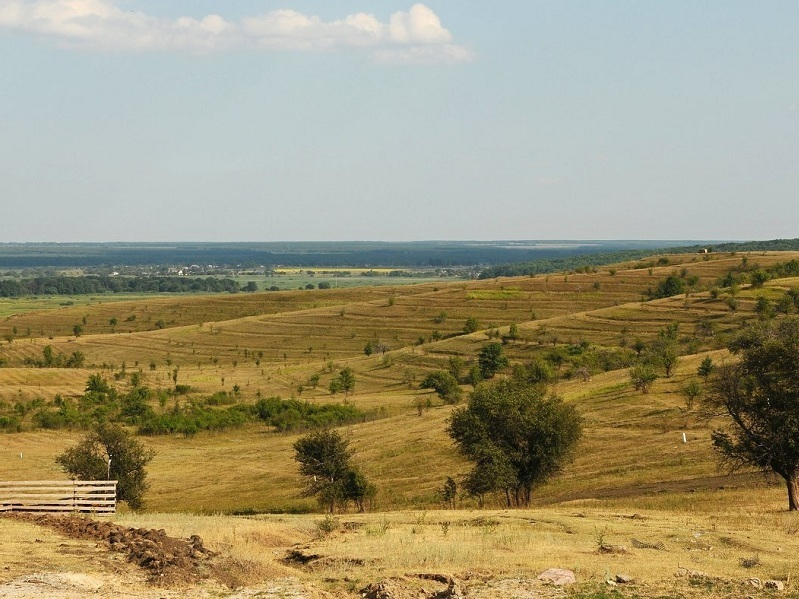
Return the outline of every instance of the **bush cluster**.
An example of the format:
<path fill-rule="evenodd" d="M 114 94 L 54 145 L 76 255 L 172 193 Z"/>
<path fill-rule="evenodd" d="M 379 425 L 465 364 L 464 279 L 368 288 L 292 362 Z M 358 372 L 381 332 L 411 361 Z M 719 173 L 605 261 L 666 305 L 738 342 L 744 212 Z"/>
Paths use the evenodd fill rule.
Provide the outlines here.
<path fill-rule="evenodd" d="M 318 405 L 292 398 L 284 400 L 279 397 L 263 398 L 252 404 L 238 402 L 235 394 L 218 392 L 204 399 L 198 398 L 179 400 L 177 392 L 173 391 L 174 403 L 170 408 L 165 407 L 171 394 L 165 391 L 156 392 L 144 386 L 138 385 L 121 394 L 97 373 L 88 378 L 85 394 L 78 398 L 65 398 L 58 395 L 49 403 L 42 398 L 12 403 L 0 401 L 0 430 L 15 432 L 26 428 L 57 429 L 88 429 L 104 423 L 115 423 L 136 427 L 138 433 L 144 435 L 180 434 L 188 437 L 202 431 L 220 431 L 239 427 L 252 422 L 263 422 L 282 432 L 330 427 L 368 419 L 368 415 L 351 405 L 343 404 Z M 160 404 L 162 410 L 156 411 L 153 404 Z"/>

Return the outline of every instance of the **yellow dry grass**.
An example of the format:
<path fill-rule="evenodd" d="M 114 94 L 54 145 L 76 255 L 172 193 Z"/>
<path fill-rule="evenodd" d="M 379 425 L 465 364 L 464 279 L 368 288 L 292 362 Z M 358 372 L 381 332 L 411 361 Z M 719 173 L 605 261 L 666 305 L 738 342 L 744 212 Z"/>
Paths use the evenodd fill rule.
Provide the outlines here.
<path fill-rule="evenodd" d="M 728 478 L 718 471 L 708 437 L 712 426 L 687 410 L 681 390 L 705 355 L 724 361 L 723 336 L 751 318 L 757 296 L 776 298 L 798 280 L 773 281 L 761 290 L 741 289 L 736 313 L 706 292 L 643 303 L 640 296 L 660 279 L 683 267 L 707 286 L 741 261 L 741 255 L 720 255 L 704 261 L 693 256 L 670 256 L 668 265 L 651 267 L 637 263 L 598 272 L 407 286 L 203 297 L 171 297 L 40 310 L 7 318 L 0 327 L 33 333 L 3 345 L 0 354 L 12 367 L 0 368 L 0 402 L 81 394 L 87 376 L 103 364 L 142 370 L 150 388 L 171 388 L 173 368 L 179 367 L 178 380 L 200 396 L 238 386 L 246 402 L 260 395 L 297 395 L 314 402 L 342 401 L 326 391 L 331 367 L 351 366 L 357 375 L 356 393 L 348 399 L 364 410 L 382 409 L 383 418 L 344 428 L 358 464 L 379 489 L 375 507 L 392 512 L 341 515 L 339 528 L 329 536 L 318 536 L 318 515 L 234 517 L 220 513 L 315 510 L 313 500 L 303 497 L 292 448 L 299 434 L 278 434 L 258 424 L 223 433 L 143 439 L 158 452 L 150 467 L 149 514 L 118 514 L 120 523 L 161 528 L 176 536 L 199 534 L 247 571 L 293 577 L 335 593 L 349 593 L 378 578 L 418 571 L 489 573 L 495 577 L 529 577 L 548 566 L 570 567 L 597 594 L 606 577 L 622 571 L 641 581 L 637 596 L 740 596 L 739 580 L 749 577 L 792 579 L 799 521 L 784 511 L 784 488 L 751 473 Z M 439 511 L 437 491 L 447 476 L 457 477 L 470 467 L 456 453 L 445 431 L 453 407 L 435 404 L 418 414 L 415 400 L 430 393 L 417 388 L 422 377 L 454 355 L 473 357 L 489 338 L 487 331 L 517 322 L 521 339 L 505 346 L 513 361 L 524 361 L 554 345 L 584 341 L 612 347 L 653 338 L 665 323 L 680 322 L 680 335 L 690 337 L 699 319 L 713 321 L 718 337 L 701 339 L 696 354 L 682 357 L 671 379 L 658 379 L 647 396 L 632 390 L 626 369 L 558 383 L 553 390 L 578 407 L 585 419 L 585 434 L 577 456 L 560 476 L 536 491 L 532 510 L 505 511 L 495 502 L 479 512 L 469 500 L 461 500 L 459 511 Z M 61 476 L 52 458 L 77 440 L 80 432 L 36 432 L 0 435 L 0 479 L 49 479 Z M 38 357 L 48 343 L 61 353 L 84 352 L 91 366 L 80 370 L 23 368 L 25 358 Z M 34 534 L 25 525 L 1 521 L 0 558 L 6 559 Z M 311 569 L 281 562 L 286 548 L 299 544 L 328 558 Z M 446 337 L 459 332 L 467 316 L 475 316 L 486 330 L 431 342 L 433 330 Z M 34 567 L 82 568 L 42 549 Z M 707 571 L 712 577 L 697 585 L 673 576 L 679 567 Z M 364 344 L 378 338 L 392 348 L 384 355 L 364 356 Z M 748 256 L 764 266 L 799 255 L 771 253 Z M 664 543 L 666 551 L 630 548 L 630 538 Z M 628 547 L 627 553 L 597 553 L 599 540 Z M 75 339 L 70 328 L 85 316 L 87 333 Z M 739 560 L 756 556 L 761 564 L 745 569 Z M 322 374 L 317 389 L 307 383 L 313 373 Z M 119 320 L 112 334 L 108 320 Z"/>
<path fill-rule="evenodd" d="M 707 261 L 684 255 L 668 257 L 670 264 L 649 268 L 634 264 L 611 271 L 370 289 L 155 298 L 137 302 L 80 306 L 90 322 L 106 322 L 110 314 L 137 314 L 136 324 L 174 314 L 179 323 L 160 330 L 68 337 L 17 339 L 0 350 L 10 364 L 40 355 L 46 343 L 60 352 L 83 351 L 91 364 L 142 369 L 148 387 L 170 389 L 174 367 L 179 367 L 178 382 L 191 386 L 198 395 L 239 388 L 244 401 L 254 401 L 258 395 L 298 396 L 316 402 L 342 401 L 327 391 L 331 367 L 351 366 L 357 375 L 356 394 L 349 399 L 364 410 L 382 410 L 386 418 L 346 428 L 363 468 L 380 486 L 379 504 L 387 507 L 436 505 L 436 492 L 446 476 L 457 476 L 469 468 L 454 452 L 445 431 L 451 408 L 438 405 L 418 416 L 414 402 L 430 393 L 417 388 L 422 377 L 432 369 L 444 367 L 450 355 L 474 356 L 488 339 L 486 331 L 415 345 L 417 338 L 436 328 L 444 335 L 458 332 L 467 316 L 476 316 L 489 331 L 494 325 L 506 333 L 508 323 L 519 322 L 520 339 L 505 347 L 512 360 L 523 361 L 553 345 L 584 340 L 609 347 L 653 338 L 664 323 L 680 322 L 680 335 L 691 336 L 697 320 L 712 319 L 720 337 L 750 317 L 757 293 L 781 293 L 796 281 L 773 281 L 763 290 L 741 290 L 739 312 L 731 313 L 720 299 L 713 300 L 707 292 L 642 303 L 640 294 L 663 277 L 683 267 L 707 285 L 741 261 L 741 256 L 718 255 Z M 620 487 L 630 494 L 646 492 L 653 485 L 677 489 L 716 483 L 718 474 L 708 440 L 710 427 L 687 412 L 679 388 L 693 375 L 703 354 L 682 358 L 673 378 L 657 380 L 651 394 L 641 395 L 630 387 L 626 370 L 595 375 L 591 381 L 561 381 L 554 390 L 579 406 L 587 424 L 581 452 L 563 475 L 539 491 L 536 499 L 541 504 L 586 497 L 612 496 Z M 203 434 L 191 439 L 164 437 L 145 440 L 159 452 L 151 468 L 150 506 L 159 510 L 218 511 L 308 509 L 309 501 L 298 497 L 300 483 L 294 469 L 291 447 L 298 435 L 277 435 L 255 425 L 223 434 Z M 57 393 L 78 396 L 91 369 L 1 368 L 0 399 L 8 404 L 37 397 L 48 401 Z M 26 459 L 0 463 L 0 477 L 15 478 L 54 467 L 45 465 L 77 437 L 73 434 L 25 433 L 15 443 L 14 454 L 41 455 L 42 469 Z M 38 327 L 47 326 L 48 313 L 56 321 L 72 322 L 63 309 L 26 314 Z M 365 342 L 379 338 L 392 349 L 384 355 L 364 356 Z M 764 266 L 799 255 L 772 253 L 748 257 Z M 702 349 L 711 350 L 721 343 L 713 338 L 702 341 Z M 307 382 L 314 373 L 322 374 L 317 388 Z M 724 352 L 712 354 L 717 362 Z"/>
<path fill-rule="evenodd" d="M 768 487 L 757 489 L 759 501 L 751 505 L 751 491 L 710 490 L 691 493 L 676 507 L 658 496 L 642 500 L 577 501 L 558 507 L 524 510 L 410 510 L 371 514 L 349 514 L 326 520 L 318 516 L 287 515 L 242 517 L 159 514 L 123 514 L 113 519 L 121 524 L 165 529 L 174 536 L 201 535 L 208 547 L 221 552 L 245 571 L 269 572 L 271 576 L 296 576 L 313 588 L 344 595 L 355 594 L 370 582 L 420 573 L 449 574 L 478 589 L 485 580 L 530 580 L 549 567 L 573 569 L 579 581 L 577 596 L 592 596 L 619 573 L 635 580 L 620 596 L 656 597 L 669 596 L 736 597 L 757 592 L 745 582 L 750 578 L 786 580 L 791 594 L 797 567 L 794 557 L 799 548 L 797 515 L 782 511 L 778 490 Z M 306 565 L 284 560 L 289 548 L 316 559 Z M 688 579 L 688 572 L 702 573 L 705 577 Z M 662 546 L 658 549 L 642 547 L 635 542 Z"/>

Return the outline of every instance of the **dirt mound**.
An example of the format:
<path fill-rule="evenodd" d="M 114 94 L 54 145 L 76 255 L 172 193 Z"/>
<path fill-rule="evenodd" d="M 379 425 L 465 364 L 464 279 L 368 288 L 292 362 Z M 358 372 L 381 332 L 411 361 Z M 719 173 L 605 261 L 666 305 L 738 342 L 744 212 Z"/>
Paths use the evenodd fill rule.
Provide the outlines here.
<path fill-rule="evenodd" d="M 464 596 L 458 583 L 453 577 L 440 574 L 415 574 L 402 577 L 388 578 L 368 585 L 360 591 L 361 596 L 367 599 L 418 599 L 422 597 L 426 599 L 458 599 Z"/>
<path fill-rule="evenodd" d="M 106 543 L 110 550 L 127 554 L 128 560 L 146 570 L 153 582 L 170 585 L 180 583 L 191 583 L 207 577 L 207 561 L 216 554 L 205 548 L 201 538 L 195 534 L 187 540 L 169 537 L 164 530 L 129 528 L 109 522 L 95 520 L 80 516 L 19 513 L 7 516 L 51 528 L 68 537 L 93 540 Z"/>
<path fill-rule="evenodd" d="M 513 597 L 519 599 L 562 599 L 569 594 L 563 588 L 545 584 L 533 578 L 494 579 L 487 573 L 466 572 L 458 578 L 443 574 L 412 574 L 384 579 L 370 584 L 360 590 L 360 596 L 369 599 L 494 599 L 498 597 Z"/>

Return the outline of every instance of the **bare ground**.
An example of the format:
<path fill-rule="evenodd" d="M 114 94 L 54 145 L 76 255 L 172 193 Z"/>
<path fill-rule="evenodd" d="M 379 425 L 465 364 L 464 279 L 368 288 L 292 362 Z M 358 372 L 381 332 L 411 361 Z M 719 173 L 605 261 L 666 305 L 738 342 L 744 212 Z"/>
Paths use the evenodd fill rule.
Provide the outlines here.
<path fill-rule="evenodd" d="M 546 584 L 533 577 L 496 577 L 493 572 L 467 571 L 452 573 L 410 572 L 344 588 L 340 585 L 327 585 L 321 577 L 313 578 L 314 564 L 329 558 L 307 545 L 298 545 L 283 551 L 284 563 L 290 564 L 296 576 L 242 573 L 242 565 L 222 554 L 208 550 L 200 537 L 176 538 L 159 529 L 133 528 L 87 517 L 66 515 L 14 514 L 0 517 L 0 546 L 3 550 L 0 565 L 0 599 L 49 599 L 79 597 L 113 597 L 123 599 L 178 599 L 240 598 L 283 599 L 350 597 L 373 599 L 487 599 L 497 597 L 513 597 L 521 599 L 576 597 L 711 597 L 776 596 L 772 592 L 756 589 L 743 580 L 714 578 L 685 569 L 683 574 L 669 582 L 655 581 L 651 584 L 628 581 L 618 588 L 607 586 L 603 580 L 563 588 Z"/>

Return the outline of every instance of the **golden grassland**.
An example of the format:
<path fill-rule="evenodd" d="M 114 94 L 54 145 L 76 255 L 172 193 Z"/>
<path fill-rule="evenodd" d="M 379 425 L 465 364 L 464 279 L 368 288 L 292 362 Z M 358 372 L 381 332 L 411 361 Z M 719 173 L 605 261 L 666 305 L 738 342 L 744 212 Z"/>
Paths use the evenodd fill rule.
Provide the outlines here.
<path fill-rule="evenodd" d="M 1 331 L 32 329 L 31 336 L 16 336 L 0 348 L 0 401 L 80 395 L 87 376 L 106 365 L 105 376 L 121 368 L 141 369 L 148 387 L 169 389 L 174 372 L 198 397 L 237 386 L 244 402 L 268 395 L 295 396 L 315 402 L 341 402 L 326 389 L 335 368 L 346 365 L 356 370 L 356 391 L 347 399 L 363 410 L 381 410 L 382 418 L 344 427 L 358 464 L 379 489 L 373 514 L 342 514 L 334 532 L 320 536 L 317 515 L 229 516 L 234 513 L 303 512 L 316 508 L 310 499 L 302 498 L 292 447 L 299 434 L 279 434 L 259 425 L 187 438 L 164 436 L 144 439 L 157 453 L 149 469 L 148 513 L 117 515 L 119 522 L 166 529 L 176 535 L 201 534 L 209 544 L 262 572 L 292 576 L 337 593 L 351 593 L 370 581 L 411 571 L 482 572 L 498 577 L 527 577 L 549 566 L 570 567 L 599 594 L 606 578 L 622 570 L 644 583 L 628 596 L 739 596 L 741 588 L 723 581 L 749 577 L 791 579 L 799 543 L 797 515 L 784 512 L 784 489 L 751 473 L 726 478 L 717 468 L 709 437 L 714 425 L 687 408 L 681 389 L 706 355 L 718 363 L 728 359 L 724 337 L 752 318 L 757 296 L 777 298 L 799 280 L 776 280 L 757 290 L 741 288 L 736 311 L 708 291 L 719 277 L 741 264 L 741 255 L 722 254 L 706 260 L 692 256 L 669 256 L 665 266 L 621 265 L 596 272 L 389 287 L 139 299 L 32 311 L 2 320 Z M 678 321 L 681 339 L 693 341 L 693 353 L 682 357 L 672 377 L 658 379 L 647 396 L 633 390 L 625 369 L 559 381 L 553 390 L 578 407 L 585 421 L 585 434 L 575 459 L 559 477 L 537 490 L 531 510 L 474 509 L 476 504 L 463 498 L 457 510 L 441 510 L 437 492 L 446 477 L 464 474 L 470 466 L 457 454 L 445 431 L 453 408 L 435 401 L 420 413 L 416 401 L 430 394 L 417 388 L 422 377 L 456 355 L 470 360 L 488 340 L 517 323 L 520 337 L 503 346 L 513 362 L 521 362 L 551 348 L 581 342 L 608 347 L 630 346 L 635 340 L 651 341 L 663 325 Z M 47 479 L 61 476 L 52 458 L 80 437 L 80 432 L 27 431 L 0 435 L 0 479 Z M 644 293 L 662 278 L 683 268 L 701 282 L 688 295 L 644 302 Z M 89 366 L 82 369 L 25 368 L 24 359 L 39 357 L 45 344 L 61 353 L 84 352 Z M 299 543 L 331 559 L 313 570 L 279 562 L 274 553 Z M 797 253 L 757 253 L 747 258 L 763 267 L 798 257 Z M 678 568 L 708 571 L 712 578 L 698 585 L 673 577 Z M 632 538 L 665 543 L 666 551 L 630 548 Z M 364 344 L 380 339 L 389 351 L 366 357 Z M 482 329 L 470 335 L 459 334 L 467 317 L 477 318 Z M 599 553 L 600 541 L 628 547 L 627 553 Z M 694 332 L 698 321 L 712 322 L 716 334 L 703 337 Z M 759 555 L 760 565 L 744 568 L 739 560 Z M 76 338 L 71 327 L 85 319 L 84 333 Z M 314 389 L 308 381 L 315 372 L 322 376 Z"/>
<path fill-rule="evenodd" d="M 206 546 L 223 554 L 231 578 L 241 585 L 255 585 L 269 579 L 298 579 L 308 593 L 299 596 L 359 596 L 359 591 L 371 582 L 425 573 L 438 573 L 454 576 L 476 592 L 469 596 L 603 597 L 767 597 L 775 593 L 755 589 L 745 581 L 775 579 L 787 582 L 786 591 L 778 596 L 795 597 L 796 554 L 799 549 L 799 520 L 783 510 L 780 490 L 766 485 L 756 489 L 699 491 L 676 498 L 658 495 L 640 499 L 582 500 L 550 507 L 519 510 L 403 510 L 380 513 L 342 515 L 326 520 L 317 515 L 265 515 L 241 517 L 190 514 L 124 513 L 113 517 L 114 522 L 133 527 L 162 528 L 178 538 L 200 533 Z M 0 553 L 6 568 L 0 575 L 0 583 L 24 572 L 51 570 L 56 563 L 58 571 L 88 574 L 112 571 L 118 576 L 125 574 L 124 563 L 109 564 L 93 542 L 68 540 L 28 524 L 0 521 L 4 533 Z M 553 566 L 574 570 L 578 580 L 576 587 L 556 594 L 533 582 L 538 573 Z M 284 559 L 290 550 L 319 558 L 306 566 Z M 628 575 L 634 582 L 611 590 L 605 583 L 620 574 Z M 633 540 L 653 545 L 661 543 L 661 549 L 635 547 Z M 216 589 L 215 597 L 231 593 Z"/>
<path fill-rule="evenodd" d="M 650 491 L 676 489 L 705 486 L 704 478 L 717 485 L 717 472 L 710 445 L 708 424 L 687 411 L 679 388 L 696 368 L 698 356 L 681 362 L 673 378 L 657 381 L 651 394 L 643 396 L 628 384 L 626 372 L 616 371 L 597 375 L 587 382 L 573 380 L 559 383 L 555 391 L 578 406 L 585 420 L 585 433 L 579 453 L 563 475 L 539 490 L 535 503 L 549 504 L 565 500 Z M 145 442 L 158 452 L 149 469 L 152 488 L 148 496 L 149 508 L 159 511 L 230 512 L 310 509 L 312 503 L 298 497 L 301 485 L 293 459 L 292 445 L 300 435 L 271 433 L 265 426 L 252 425 L 229 432 L 201 434 L 189 439 L 178 437 L 152 437 Z M 344 431 L 356 453 L 356 461 L 379 486 L 377 508 L 426 508 L 438 506 L 437 492 L 447 475 L 457 477 L 469 467 L 456 453 L 446 433 L 447 421 L 454 407 L 438 405 L 419 413 L 412 400 L 423 392 L 405 389 L 393 394 L 356 393 L 352 402 L 365 409 L 384 407 L 388 417 L 346 427 Z M 49 478 L 59 475 L 53 457 L 79 437 L 79 433 L 32 432 L 0 436 L 0 452 L 12 458 L 0 463 L 0 479 Z M 731 479 L 729 485 L 749 484 L 750 479 Z M 681 442 L 685 431 L 687 443 Z"/>

